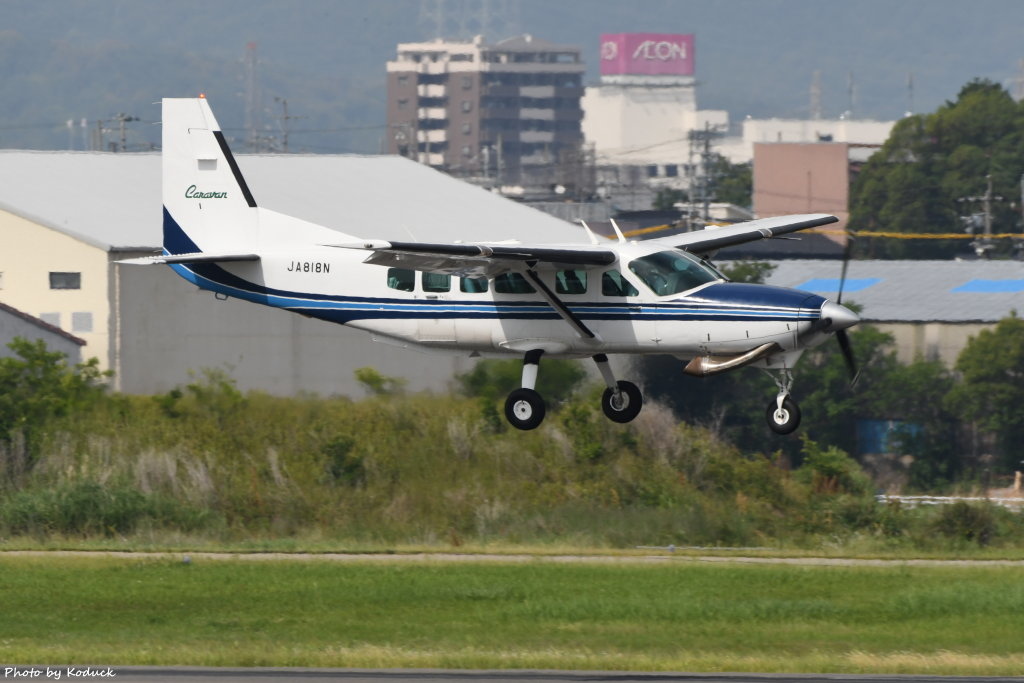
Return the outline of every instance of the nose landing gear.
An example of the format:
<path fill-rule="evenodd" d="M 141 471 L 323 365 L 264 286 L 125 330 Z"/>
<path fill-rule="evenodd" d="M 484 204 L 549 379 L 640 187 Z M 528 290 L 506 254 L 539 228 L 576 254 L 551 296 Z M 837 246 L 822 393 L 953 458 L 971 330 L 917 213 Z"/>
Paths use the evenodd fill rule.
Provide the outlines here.
<path fill-rule="evenodd" d="M 778 377 L 772 376 L 779 390 L 777 397 L 770 402 L 767 408 L 766 417 L 769 427 L 776 433 L 782 435 L 790 434 L 798 428 L 801 420 L 801 413 L 797 404 L 790 396 L 793 379 L 791 370 L 785 369 L 780 372 Z"/>

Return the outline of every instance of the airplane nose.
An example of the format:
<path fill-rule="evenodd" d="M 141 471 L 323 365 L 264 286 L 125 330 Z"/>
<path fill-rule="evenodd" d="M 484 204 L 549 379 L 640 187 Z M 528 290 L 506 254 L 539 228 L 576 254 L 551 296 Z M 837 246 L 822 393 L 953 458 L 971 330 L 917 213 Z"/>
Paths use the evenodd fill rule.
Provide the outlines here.
<path fill-rule="evenodd" d="M 827 301 L 821 305 L 820 313 L 822 321 L 829 320 L 829 322 L 826 329 L 833 332 L 846 329 L 855 325 L 861 321 L 858 315 L 846 307 L 831 301 Z"/>

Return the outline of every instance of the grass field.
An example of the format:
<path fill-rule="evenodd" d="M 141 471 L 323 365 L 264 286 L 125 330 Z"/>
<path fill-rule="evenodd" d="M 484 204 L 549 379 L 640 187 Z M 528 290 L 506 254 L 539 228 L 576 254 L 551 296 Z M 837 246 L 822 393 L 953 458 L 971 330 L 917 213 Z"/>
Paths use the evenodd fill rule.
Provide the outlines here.
<path fill-rule="evenodd" d="M 633 670 L 890 673 L 1015 675 L 1024 670 L 1024 573 L 1019 567 L 831 567 L 721 564 L 707 565 L 678 559 L 666 564 L 479 563 L 428 561 L 424 563 L 209 560 L 37 557 L 0 557 L 0 662 L 50 664 L 502 668 L 552 668 Z"/>

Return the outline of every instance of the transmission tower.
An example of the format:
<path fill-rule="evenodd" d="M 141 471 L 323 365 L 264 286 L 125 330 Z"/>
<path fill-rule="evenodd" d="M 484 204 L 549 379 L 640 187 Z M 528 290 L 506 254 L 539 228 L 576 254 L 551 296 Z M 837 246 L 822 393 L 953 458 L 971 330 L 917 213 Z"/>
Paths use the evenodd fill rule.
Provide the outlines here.
<path fill-rule="evenodd" d="M 821 70 L 815 70 L 812 75 L 812 79 L 810 89 L 810 117 L 814 120 L 820 120 L 822 117 L 822 99 Z"/>
<path fill-rule="evenodd" d="M 246 46 L 246 51 L 244 60 L 245 78 L 245 144 L 250 151 L 260 151 L 260 140 L 262 105 L 262 93 L 258 85 L 257 66 L 257 42 L 249 42 Z"/>

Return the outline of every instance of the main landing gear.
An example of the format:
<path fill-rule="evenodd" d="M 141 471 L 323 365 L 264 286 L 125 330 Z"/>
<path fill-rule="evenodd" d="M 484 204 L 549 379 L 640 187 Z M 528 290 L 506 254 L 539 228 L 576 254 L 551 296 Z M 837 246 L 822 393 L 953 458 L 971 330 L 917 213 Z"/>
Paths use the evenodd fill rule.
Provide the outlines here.
<path fill-rule="evenodd" d="M 535 389 L 540 359 L 544 351 L 536 350 L 526 353 L 522 373 L 521 388 L 515 390 L 510 393 L 505 404 L 505 414 L 508 421 L 515 427 L 522 430 L 530 430 L 539 426 L 545 417 L 546 407 L 543 398 Z M 601 401 L 603 411 L 608 418 L 618 423 L 626 423 L 636 418 L 642 408 L 643 400 L 642 393 L 636 385 L 630 382 L 616 379 L 605 354 L 592 356 L 607 386 Z"/>
<path fill-rule="evenodd" d="M 766 416 L 769 427 L 776 433 L 782 435 L 790 434 L 798 428 L 801 420 L 800 408 L 790 396 L 790 392 L 793 381 L 792 373 L 787 369 L 781 371 L 778 377 L 772 375 L 779 390 L 777 397 L 771 401 L 767 408 Z"/>

